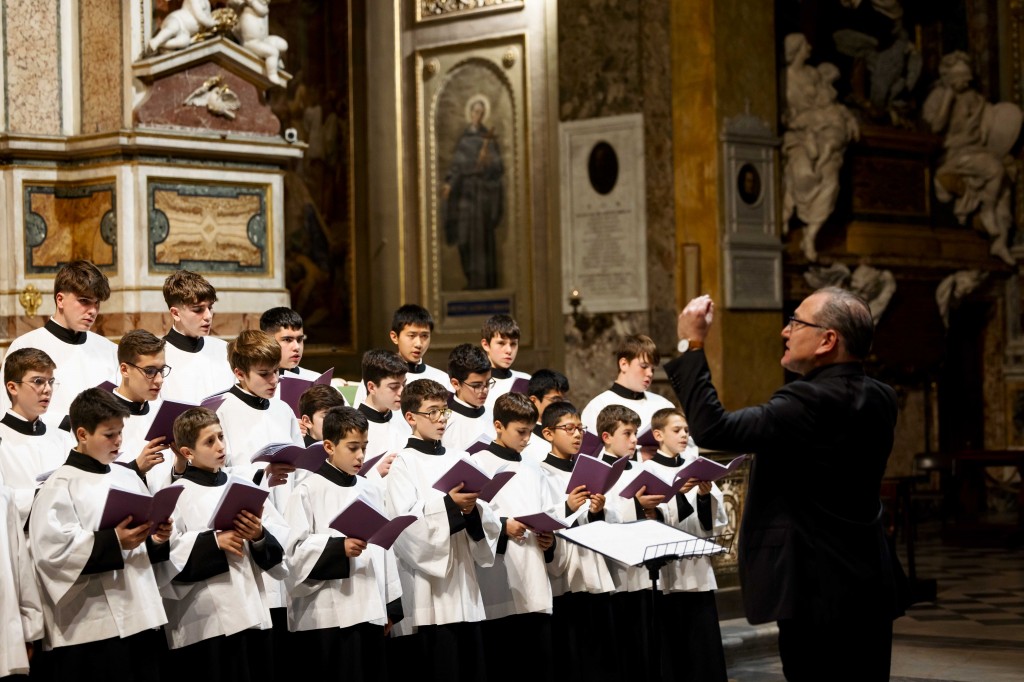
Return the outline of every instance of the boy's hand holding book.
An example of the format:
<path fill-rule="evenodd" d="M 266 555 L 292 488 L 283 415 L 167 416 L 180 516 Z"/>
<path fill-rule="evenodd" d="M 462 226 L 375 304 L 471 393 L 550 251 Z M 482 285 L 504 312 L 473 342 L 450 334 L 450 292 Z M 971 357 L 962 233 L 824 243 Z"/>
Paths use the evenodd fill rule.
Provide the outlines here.
<path fill-rule="evenodd" d="M 121 549 L 129 551 L 133 550 L 143 543 L 149 535 L 150 523 L 144 523 L 132 527 L 132 516 L 128 516 L 115 527 L 115 531 Z"/>
<path fill-rule="evenodd" d="M 464 488 L 465 484 L 461 483 L 447 493 L 452 499 L 464 515 L 472 513 L 476 506 L 476 502 L 480 493 L 463 493 L 459 492 Z"/>
<path fill-rule="evenodd" d="M 595 514 L 599 513 L 604 509 L 605 503 L 605 495 L 596 493 L 591 495 L 590 496 L 590 505 L 589 512 Z"/>
<path fill-rule="evenodd" d="M 647 486 L 642 486 L 635 496 L 638 503 L 644 511 L 646 518 L 656 518 L 656 512 L 657 506 L 665 500 L 665 495 L 645 495 Z"/>
<path fill-rule="evenodd" d="M 587 490 L 585 485 L 579 485 L 572 490 L 568 495 L 566 504 L 567 504 L 571 512 L 575 512 L 589 499 L 590 495 Z"/>
<path fill-rule="evenodd" d="M 360 556 L 362 552 L 366 549 L 367 545 L 366 541 L 354 538 L 345 538 L 344 543 L 346 557 L 353 558 Z"/>

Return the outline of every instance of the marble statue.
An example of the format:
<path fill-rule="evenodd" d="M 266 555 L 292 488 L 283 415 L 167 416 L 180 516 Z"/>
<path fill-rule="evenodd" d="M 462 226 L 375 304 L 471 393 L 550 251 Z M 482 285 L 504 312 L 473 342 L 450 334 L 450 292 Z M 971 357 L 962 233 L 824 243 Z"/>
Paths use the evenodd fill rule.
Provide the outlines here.
<path fill-rule="evenodd" d="M 193 38 L 202 30 L 212 29 L 217 23 L 213 15 L 209 0 L 185 0 L 181 8 L 172 12 L 166 16 L 159 31 L 150 41 L 150 52 L 181 50 L 189 46 Z"/>
<path fill-rule="evenodd" d="M 944 132 L 945 155 L 935 174 L 934 186 L 938 199 L 943 202 L 954 201 L 954 213 L 964 226 L 976 212 L 979 222 L 991 238 L 990 252 L 1011 266 L 1015 264 L 1007 243 L 1012 224 L 1011 187 L 1015 174 L 1013 163 L 1008 154 L 1019 136 L 1022 120 L 1022 111 L 1016 104 L 1005 102 L 994 104 L 987 102 L 979 91 L 970 87 L 972 78 L 971 59 L 965 52 L 955 51 L 943 57 L 939 68 L 940 78 L 923 104 L 922 117 L 936 133 Z"/>
<path fill-rule="evenodd" d="M 265 73 L 271 82 L 282 86 L 286 83 L 279 75 L 279 69 L 283 68 L 282 56 L 288 49 L 287 41 L 280 37 L 269 33 L 269 9 L 270 0 L 229 0 L 229 6 L 239 15 L 234 30 L 234 35 L 242 46 L 251 51 L 265 61 Z"/>
<path fill-rule="evenodd" d="M 962 270 L 948 276 L 941 281 L 936 290 L 936 301 L 944 326 L 948 329 L 950 311 L 956 308 L 964 298 L 979 287 L 987 279 L 988 273 L 977 270 Z"/>
<path fill-rule="evenodd" d="M 852 273 L 846 265 L 839 261 L 827 267 L 811 267 L 804 274 L 805 281 L 814 289 L 832 286 L 846 289 L 858 295 L 867 303 L 872 316 L 873 323 L 877 325 L 897 288 L 895 277 L 891 271 L 878 269 L 866 264 L 859 265 Z"/>
<path fill-rule="evenodd" d="M 810 52 L 810 45 L 802 34 L 790 34 L 785 38 L 786 72 L 786 110 L 783 121 L 787 128 L 783 136 L 784 172 L 783 222 L 784 230 L 788 230 L 788 222 L 794 213 L 806 225 L 800 247 L 809 261 L 817 262 L 816 237 L 825 221 L 834 209 L 839 189 L 839 173 L 847 146 L 851 140 L 859 139 L 859 125 L 848 109 L 837 101 L 837 94 L 833 84 L 839 75 L 838 67 L 827 62 L 815 67 L 805 64 Z"/>
<path fill-rule="evenodd" d="M 185 104 L 195 106 L 205 107 L 212 114 L 234 120 L 235 112 L 240 108 L 241 104 L 237 94 L 224 84 L 220 76 L 214 76 L 206 81 L 186 98 Z"/>

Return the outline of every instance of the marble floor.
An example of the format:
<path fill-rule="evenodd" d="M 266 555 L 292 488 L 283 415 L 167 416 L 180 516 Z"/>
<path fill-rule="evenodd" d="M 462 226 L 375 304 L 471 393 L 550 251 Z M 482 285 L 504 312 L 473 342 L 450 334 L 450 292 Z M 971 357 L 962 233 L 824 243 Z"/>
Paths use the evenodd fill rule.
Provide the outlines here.
<path fill-rule="evenodd" d="M 1024 548 L 946 546 L 937 539 L 937 533 L 922 533 L 923 537 L 917 544 L 917 577 L 937 580 L 937 601 L 914 604 L 906 615 L 895 622 L 891 680 L 901 682 L 1021 682 L 1024 678 Z M 759 636 L 746 635 L 750 645 L 730 652 L 729 677 L 734 682 L 783 682 L 781 665 L 774 649 L 774 628 L 762 626 Z M 727 628 L 723 623 L 723 636 L 730 630 L 743 631 L 742 624 Z"/>

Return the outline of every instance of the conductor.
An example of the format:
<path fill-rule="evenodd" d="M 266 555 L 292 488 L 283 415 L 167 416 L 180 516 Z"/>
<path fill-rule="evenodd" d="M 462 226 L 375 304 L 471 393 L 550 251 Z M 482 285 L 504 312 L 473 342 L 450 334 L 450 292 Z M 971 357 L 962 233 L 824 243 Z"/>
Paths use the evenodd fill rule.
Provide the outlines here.
<path fill-rule="evenodd" d="M 679 355 L 665 367 L 696 440 L 705 448 L 755 454 L 738 542 L 739 573 L 747 619 L 753 624 L 778 621 L 779 651 L 786 680 L 889 680 L 893 619 L 903 614 L 897 576 L 903 577 L 896 558 L 891 554 L 881 519 L 880 486 L 893 444 L 898 402 L 892 388 L 865 375 L 862 363 L 870 351 L 874 324 L 865 301 L 845 290 L 832 287 L 819 290 L 803 300 L 782 330 L 785 348 L 780 364 L 801 377 L 777 390 L 764 404 L 726 412 L 719 400 L 702 347 L 712 323 L 714 304 L 708 295 L 691 300 L 678 316 Z"/>

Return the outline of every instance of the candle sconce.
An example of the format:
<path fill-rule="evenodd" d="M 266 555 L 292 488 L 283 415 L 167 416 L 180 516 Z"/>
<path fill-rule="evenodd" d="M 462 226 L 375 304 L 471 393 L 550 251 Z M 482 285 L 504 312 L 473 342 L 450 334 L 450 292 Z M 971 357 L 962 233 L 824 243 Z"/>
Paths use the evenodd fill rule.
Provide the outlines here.
<path fill-rule="evenodd" d="M 607 313 L 593 315 L 585 312 L 580 312 L 582 297 L 579 290 L 573 289 L 569 297 L 568 301 L 572 309 L 573 326 L 578 330 L 585 340 L 592 340 L 611 328 L 613 324 L 611 315 Z"/>

